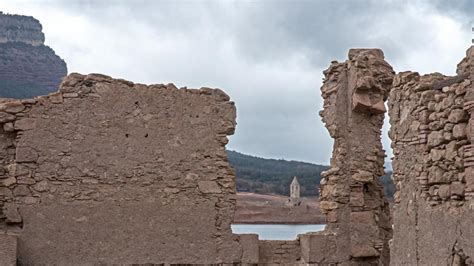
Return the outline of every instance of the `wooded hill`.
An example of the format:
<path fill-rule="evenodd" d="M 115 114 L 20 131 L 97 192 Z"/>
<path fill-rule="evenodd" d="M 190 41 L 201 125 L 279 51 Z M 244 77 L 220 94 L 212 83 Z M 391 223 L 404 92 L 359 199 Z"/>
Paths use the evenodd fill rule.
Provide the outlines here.
<path fill-rule="evenodd" d="M 318 189 L 321 178 L 320 173 L 329 168 L 328 166 L 296 161 L 289 161 L 281 159 L 267 159 L 243 154 L 233 151 L 227 151 L 230 164 L 235 168 L 237 179 L 237 190 L 265 194 L 270 194 L 289 195 L 289 186 L 292 180 L 293 176 L 297 176 L 301 186 L 301 196 L 318 196 Z M 380 178 L 385 190 L 385 194 L 390 198 L 393 198 L 394 188 L 393 183 L 390 177 L 391 171 L 388 174 Z"/>

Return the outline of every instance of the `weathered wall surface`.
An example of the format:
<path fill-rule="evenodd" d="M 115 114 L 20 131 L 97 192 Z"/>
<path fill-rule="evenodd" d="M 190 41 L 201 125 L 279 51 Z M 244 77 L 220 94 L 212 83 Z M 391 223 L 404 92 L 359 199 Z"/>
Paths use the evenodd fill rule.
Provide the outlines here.
<path fill-rule="evenodd" d="M 259 260 L 258 260 L 260 264 L 273 264 L 277 265 L 286 264 L 296 264 L 301 262 L 301 253 L 300 249 L 299 240 L 290 241 L 286 241 L 282 240 L 281 241 L 275 240 L 268 241 L 261 240 L 259 243 Z"/>
<path fill-rule="evenodd" d="M 12 266 L 17 265 L 17 239 L 16 235 L 12 234 L 6 234 L 0 233 L 0 264 L 3 265 L 8 266 Z"/>
<path fill-rule="evenodd" d="M 18 233 L 18 259 L 21 264 L 59 264 L 111 263 L 118 264 L 145 263 L 200 263 L 239 262 L 244 254 L 238 236 L 232 234 L 230 227 L 235 205 L 235 177 L 226 159 L 225 147 L 228 135 L 235 131 L 235 107 L 226 94 L 219 90 L 204 88 L 198 90 L 178 89 L 171 85 L 141 85 L 100 75 L 87 75 L 71 74 L 61 85 L 60 92 L 33 100 L 15 101 L 0 104 L 0 156 L 0 204 L 4 206 L 0 216 L 2 230 Z"/>
<path fill-rule="evenodd" d="M 394 220 L 394 236 L 391 253 L 391 264 L 396 265 L 474 265 L 474 210 L 474 170 L 473 134 L 474 80 L 474 47 L 468 50 L 467 56 L 458 66 L 457 77 L 448 77 L 437 73 L 421 76 L 415 72 L 401 72 L 395 78 L 389 98 L 390 134 L 395 157 L 393 161 L 394 179 L 397 189 L 393 214 Z"/>
<path fill-rule="evenodd" d="M 382 187 L 378 178 L 384 174 L 384 156 L 380 136 L 385 111 L 384 102 L 390 89 L 394 73 L 390 65 L 385 62 L 382 51 L 377 49 L 350 49 L 348 61 L 341 63 L 334 61 L 324 73 L 325 77 L 321 90 L 324 101 L 324 108 L 321 115 L 334 142 L 333 154 L 331 160 L 331 168 L 322 174 L 320 204 L 321 210 L 327 214 L 327 231 L 315 234 L 304 242 L 320 250 L 317 242 L 325 243 L 333 248 L 315 257 L 308 254 L 312 261 L 305 261 L 313 263 L 351 263 L 355 265 L 387 265 L 389 261 L 389 253 L 388 242 L 391 237 L 391 223 L 388 204 L 384 198 Z"/>

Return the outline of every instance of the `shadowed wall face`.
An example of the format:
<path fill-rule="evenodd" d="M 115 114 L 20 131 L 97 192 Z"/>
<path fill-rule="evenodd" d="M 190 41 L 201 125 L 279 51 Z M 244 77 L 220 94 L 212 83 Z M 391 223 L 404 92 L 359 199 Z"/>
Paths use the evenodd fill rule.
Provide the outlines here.
<path fill-rule="evenodd" d="M 0 195 L 2 231 L 18 232 L 18 259 L 21 264 L 148 263 L 208 263 L 241 261 L 242 251 L 230 228 L 235 206 L 235 176 L 227 161 L 225 150 L 228 135 L 233 134 L 235 126 L 235 107 L 226 94 L 217 89 L 202 88 L 198 90 L 178 89 L 171 84 L 146 86 L 104 76 L 71 74 L 62 84 L 59 92 L 31 100 L 5 102 L 0 104 L 2 170 L 0 180 Z"/>
<path fill-rule="evenodd" d="M 417 72 L 403 72 L 396 75 L 389 98 L 390 134 L 395 157 L 393 161 L 393 178 L 396 184 L 395 203 L 393 212 L 394 222 L 394 235 L 391 253 L 391 264 L 396 265 L 473 265 L 474 247 L 472 243 L 474 236 L 472 221 L 474 220 L 474 150 L 473 146 L 474 80 L 474 48 L 470 47 L 465 58 L 458 66 L 456 77 L 448 77 L 438 73 L 420 76 Z"/>

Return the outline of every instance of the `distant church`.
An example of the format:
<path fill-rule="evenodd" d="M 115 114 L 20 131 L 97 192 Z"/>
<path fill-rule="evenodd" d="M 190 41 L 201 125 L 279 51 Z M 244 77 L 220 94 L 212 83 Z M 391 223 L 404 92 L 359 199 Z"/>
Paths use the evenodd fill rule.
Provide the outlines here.
<path fill-rule="evenodd" d="M 287 202 L 287 205 L 292 206 L 300 206 L 301 202 L 300 197 L 300 185 L 296 176 L 295 175 L 290 185 L 290 197 Z"/>

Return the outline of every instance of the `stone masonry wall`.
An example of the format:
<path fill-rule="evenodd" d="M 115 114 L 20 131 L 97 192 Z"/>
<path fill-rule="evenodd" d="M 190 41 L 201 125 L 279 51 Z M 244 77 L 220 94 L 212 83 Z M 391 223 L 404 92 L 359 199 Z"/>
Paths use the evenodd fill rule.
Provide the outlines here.
<path fill-rule="evenodd" d="M 269 241 L 259 240 L 259 263 L 267 265 L 270 264 L 278 265 L 285 264 L 290 264 L 295 265 L 300 263 L 301 254 L 299 242 L 298 240 L 289 241 L 281 240 L 282 241 L 274 240 L 267 240 Z"/>
<path fill-rule="evenodd" d="M 438 73 L 420 76 L 417 72 L 403 72 L 396 75 L 389 98 L 389 111 L 391 128 L 390 135 L 395 156 L 393 162 L 393 178 L 396 185 L 395 203 L 393 212 L 394 222 L 394 235 L 391 252 L 391 264 L 396 265 L 474 265 L 473 225 L 474 217 L 474 153 L 472 144 L 474 139 L 473 131 L 474 119 L 472 115 L 474 104 L 474 47 L 467 51 L 467 56 L 458 66 L 457 77 L 448 77 Z"/>
<path fill-rule="evenodd" d="M 320 200 L 320 209 L 327 214 L 327 223 L 326 230 L 303 241 L 317 250 L 322 248 L 316 242 L 326 243 L 332 248 L 306 262 L 317 263 L 351 263 L 351 265 L 389 265 L 389 252 L 388 241 L 392 237 L 389 207 L 384 197 L 379 177 L 384 175 L 384 159 L 385 155 L 381 142 L 381 131 L 385 110 L 384 104 L 391 86 L 394 73 L 390 65 L 385 62 L 382 51 L 377 49 L 350 49 L 348 61 L 340 63 L 333 61 L 328 69 L 324 72 L 325 78 L 321 89 L 324 100 L 324 108 L 321 115 L 334 142 L 333 154 L 331 160 L 331 168 L 322 174 Z"/>
<path fill-rule="evenodd" d="M 217 89 L 178 89 L 172 84 L 147 86 L 96 74 L 88 75 L 71 74 L 62 83 L 59 92 L 29 100 L 0 102 L 0 221 L 0 231 L 18 235 L 18 262 L 23 265 L 40 264 L 75 265 L 80 264 L 185 263 L 227 263 L 240 262 L 244 256 L 254 256 L 252 252 L 243 250 L 239 236 L 232 234 L 230 227 L 235 207 L 235 175 L 227 161 L 225 147 L 228 135 L 235 131 L 235 107 L 226 94 Z"/>

